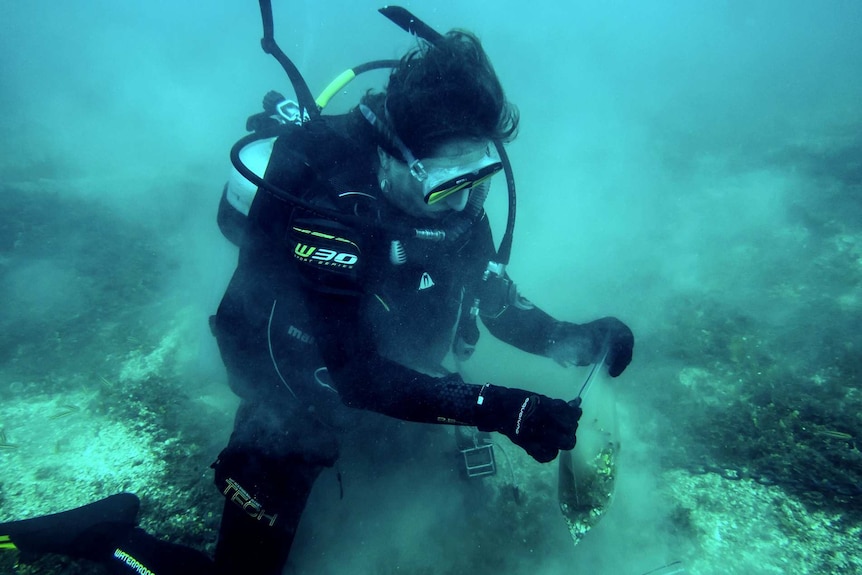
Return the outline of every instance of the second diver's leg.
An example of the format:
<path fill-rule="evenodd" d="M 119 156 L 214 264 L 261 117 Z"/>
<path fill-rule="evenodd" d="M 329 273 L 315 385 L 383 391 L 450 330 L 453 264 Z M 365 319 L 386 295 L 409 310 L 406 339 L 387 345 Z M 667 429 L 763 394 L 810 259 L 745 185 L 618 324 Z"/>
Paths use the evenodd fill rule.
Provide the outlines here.
<path fill-rule="evenodd" d="M 48 553 L 54 553 L 101 563 L 114 575 L 131 575 L 145 573 L 156 575 L 212 575 L 213 561 L 201 551 L 159 540 L 136 527 L 139 499 L 131 493 L 122 493 L 64 512 L 0 524 L 0 549 L 20 552 L 22 559 L 35 558 Z"/>
<path fill-rule="evenodd" d="M 108 565 L 110 573 L 118 575 L 139 575 L 144 572 L 154 575 L 210 575 L 214 573 L 213 561 L 204 553 L 192 548 L 160 540 L 139 528 L 134 528 L 112 552 Z"/>

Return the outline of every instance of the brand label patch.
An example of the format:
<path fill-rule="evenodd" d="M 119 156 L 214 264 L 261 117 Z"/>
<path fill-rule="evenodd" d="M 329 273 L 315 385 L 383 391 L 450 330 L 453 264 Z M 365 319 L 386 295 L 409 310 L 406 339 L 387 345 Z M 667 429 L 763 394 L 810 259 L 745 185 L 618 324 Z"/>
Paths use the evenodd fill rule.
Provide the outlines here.
<path fill-rule="evenodd" d="M 288 335 L 304 343 L 309 344 L 314 344 L 314 337 L 304 332 L 298 328 L 293 325 L 290 325 L 288 331 Z"/>
<path fill-rule="evenodd" d="M 421 290 L 429 289 L 435 285 L 435 283 L 428 272 L 424 272 L 421 277 L 418 289 Z"/>
<path fill-rule="evenodd" d="M 348 270 L 354 268 L 359 262 L 359 249 L 356 244 L 344 238 L 315 230 L 292 227 L 299 240 L 295 243 L 293 252 L 295 258 L 302 262 L 318 266 Z"/>
<path fill-rule="evenodd" d="M 274 526 L 279 514 L 267 514 L 262 504 L 257 501 L 232 478 L 227 478 L 226 485 L 223 494 L 244 511 L 249 516 L 260 521 L 267 523 L 270 527 Z"/>

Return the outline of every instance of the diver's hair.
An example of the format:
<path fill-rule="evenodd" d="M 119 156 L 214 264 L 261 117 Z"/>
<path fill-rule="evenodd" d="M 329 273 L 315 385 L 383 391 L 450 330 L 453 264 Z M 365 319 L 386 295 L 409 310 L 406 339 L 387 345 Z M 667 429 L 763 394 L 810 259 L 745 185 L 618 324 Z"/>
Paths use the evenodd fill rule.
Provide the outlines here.
<path fill-rule="evenodd" d="M 476 36 L 464 30 L 452 30 L 434 44 L 420 40 L 419 45 L 407 53 L 391 73 L 385 94 L 366 94 L 362 101 L 388 122 L 407 147 L 419 158 L 432 154 L 438 146 L 454 138 L 511 141 L 516 135 L 519 119 L 518 110 L 506 100 L 503 89 L 490 61 Z M 381 142 L 382 147 L 390 154 L 400 157 L 400 153 L 387 142 Z"/>

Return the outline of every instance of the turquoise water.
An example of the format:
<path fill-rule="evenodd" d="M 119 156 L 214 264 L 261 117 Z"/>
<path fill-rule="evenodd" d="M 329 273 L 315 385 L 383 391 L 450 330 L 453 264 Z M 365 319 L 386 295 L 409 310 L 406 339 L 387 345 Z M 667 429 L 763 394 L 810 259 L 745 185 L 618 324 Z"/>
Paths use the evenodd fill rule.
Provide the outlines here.
<path fill-rule="evenodd" d="M 862 304 L 862 7 L 856 2 L 734 2 L 536 5 L 507 2 L 404 4 L 437 28 L 465 27 L 479 34 L 522 118 L 520 136 L 509 148 L 519 188 L 518 223 L 510 271 L 525 295 L 557 317 L 580 322 L 613 313 L 630 324 L 638 337 L 634 364 L 614 386 L 621 440 L 615 498 L 604 519 L 575 548 L 557 506 L 556 465 L 537 465 L 499 436 L 497 477 L 462 482 L 451 430 L 371 418 L 344 451 L 344 500 L 333 474 L 320 477 L 288 567 L 296 573 L 584 573 L 638 575 L 679 560 L 691 574 L 852 573 L 860 571 L 860 339 L 858 326 Z M 280 68 L 259 50 L 260 23 L 254 2 L 112 4 L 87 0 L 69 5 L 4 2 L 2 24 L 0 281 L 0 520 L 56 511 L 125 489 L 142 495 L 144 527 L 174 540 L 212 550 L 220 503 L 207 468 L 229 435 L 234 404 L 206 325 L 230 276 L 236 255 L 214 226 L 217 201 L 229 167 L 227 152 L 268 89 L 289 90 Z M 344 68 L 372 59 L 397 57 L 412 41 L 363 2 L 275 2 L 277 36 L 316 92 Z M 464 372 L 469 379 L 535 389 L 559 397 L 572 396 L 586 373 L 510 352 L 487 336 Z M 331 106 L 341 111 L 386 77 L 378 72 L 348 88 Z M 504 188 L 497 182 L 487 205 L 498 236 L 505 222 Z M 54 559 L 37 565 L 30 573 L 61 573 Z M 521 492 L 520 504 L 511 497 L 512 474 Z"/>

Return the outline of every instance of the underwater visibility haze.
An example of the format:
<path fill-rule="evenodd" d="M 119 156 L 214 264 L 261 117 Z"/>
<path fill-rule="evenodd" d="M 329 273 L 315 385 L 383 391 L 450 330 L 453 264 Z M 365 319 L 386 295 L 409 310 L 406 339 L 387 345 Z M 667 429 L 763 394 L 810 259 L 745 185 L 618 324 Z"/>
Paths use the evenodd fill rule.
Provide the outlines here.
<path fill-rule="evenodd" d="M 345 442 L 338 471 L 325 471 L 315 486 L 286 573 L 570 574 L 848 574 L 862 572 L 862 87 L 862 3 L 850 1 L 455 2 L 402 3 L 436 29 L 466 28 L 478 34 L 521 118 L 519 136 L 507 147 L 518 186 L 517 223 L 509 271 L 523 294 L 558 318 L 579 322 L 614 314 L 633 328 L 636 343 L 633 363 L 619 379 L 599 375 L 584 398 L 583 442 L 559 463 L 538 464 L 502 436 L 493 436 L 497 474 L 467 479 L 454 428 L 406 423 L 371 414 Z M 216 210 L 230 166 L 228 152 L 269 89 L 293 95 L 280 66 L 262 51 L 259 3 L 235 0 L 208 2 L 2 2 L 0 130 L 0 522 L 56 512 L 125 490 L 142 498 L 141 525 L 160 537 L 212 552 L 222 505 L 209 468 L 230 434 L 236 405 L 208 325 L 236 263 L 237 252 L 216 227 Z M 276 38 L 316 93 L 344 69 L 370 60 L 399 57 L 416 41 L 377 13 L 381 5 L 366 1 L 274 1 Z M 492 382 L 573 400 L 589 372 L 516 351 L 486 336 L 461 372 L 472 383 Z M 98 567 L 53 556 L 28 564 L 0 545 L 0 574 L 99 573 Z M 368 89 L 384 86 L 386 72 L 364 74 L 335 97 L 327 111 L 344 112 Z M 498 241 L 506 223 L 506 192 L 503 177 L 496 178 L 486 206 Z"/>

